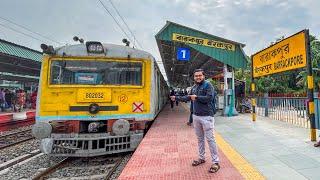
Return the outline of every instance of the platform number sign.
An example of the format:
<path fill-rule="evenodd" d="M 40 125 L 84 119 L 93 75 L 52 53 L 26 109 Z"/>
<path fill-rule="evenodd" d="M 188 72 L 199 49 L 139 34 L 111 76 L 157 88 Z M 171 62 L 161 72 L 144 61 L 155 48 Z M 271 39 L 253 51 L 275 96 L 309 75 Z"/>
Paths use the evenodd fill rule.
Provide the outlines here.
<path fill-rule="evenodd" d="M 177 60 L 182 61 L 189 61 L 190 59 L 190 49 L 188 48 L 178 48 L 177 53 Z"/>

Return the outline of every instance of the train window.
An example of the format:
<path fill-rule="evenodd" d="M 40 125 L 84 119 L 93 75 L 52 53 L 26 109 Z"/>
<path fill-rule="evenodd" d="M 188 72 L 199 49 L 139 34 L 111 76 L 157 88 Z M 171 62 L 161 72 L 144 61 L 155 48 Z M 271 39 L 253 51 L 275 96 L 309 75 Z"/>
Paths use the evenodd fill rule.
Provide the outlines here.
<path fill-rule="evenodd" d="M 52 60 L 51 63 L 51 84 L 68 84 L 70 85 L 79 84 L 110 85 L 142 85 L 142 67 L 143 67 L 141 62 L 128 62 L 108 61 L 76 60 Z"/>

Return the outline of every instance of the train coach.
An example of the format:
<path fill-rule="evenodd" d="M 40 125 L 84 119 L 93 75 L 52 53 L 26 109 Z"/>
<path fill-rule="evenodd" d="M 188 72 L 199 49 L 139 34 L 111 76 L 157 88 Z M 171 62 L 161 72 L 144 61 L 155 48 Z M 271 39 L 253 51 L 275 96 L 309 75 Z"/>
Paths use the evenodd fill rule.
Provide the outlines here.
<path fill-rule="evenodd" d="M 94 41 L 55 48 L 42 44 L 41 47 L 44 53 L 39 84 L 36 114 L 36 122 L 32 130 L 35 137 L 41 140 L 40 148 L 42 152 L 55 156 L 63 156 L 86 157 L 132 151 L 137 147 L 149 122 L 153 121 L 167 101 L 169 89 L 152 55 L 144 51 L 125 46 L 110 44 L 106 44 Z"/>

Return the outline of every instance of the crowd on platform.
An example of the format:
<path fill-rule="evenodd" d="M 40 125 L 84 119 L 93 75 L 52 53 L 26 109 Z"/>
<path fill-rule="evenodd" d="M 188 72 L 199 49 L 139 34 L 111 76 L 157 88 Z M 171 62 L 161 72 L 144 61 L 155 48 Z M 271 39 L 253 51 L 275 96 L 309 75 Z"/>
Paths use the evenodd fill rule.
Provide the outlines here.
<path fill-rule="evenodd" d="M 1 88 L 0 91 L 0 112 L 20 112 L 24 109 L 34 109 L 36 108 L 37 90 L 36 90 L 32 92 L 28 92 L 22 89 L 19 89 L 13 90 Z"/>

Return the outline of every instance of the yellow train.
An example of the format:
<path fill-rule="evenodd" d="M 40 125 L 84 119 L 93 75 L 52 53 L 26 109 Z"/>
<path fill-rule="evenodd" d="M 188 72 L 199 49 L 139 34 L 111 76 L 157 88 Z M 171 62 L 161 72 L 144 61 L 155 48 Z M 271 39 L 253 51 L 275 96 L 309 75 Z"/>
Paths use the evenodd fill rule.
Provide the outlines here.
<path fill-rule="evenodd" d="M 142 139 L 144 131 L 149 121 L 153 121 L 167 101 L 169 89 L 152 55 L 144 51 L 125 46 L 109 44 L 103 44 L 99 42 L 89 41 L 81 44 L 63 46 L 55 49 L 51 46 L 41 45 L 44 53 L 39 84 L 36 115 L 36 122 L 32 130 L 35 137 L 41 139 L 40 149 L 45 153 L 57 156 L 69 156 L 84 157 L 132 151 L 136 148 Z"/>

